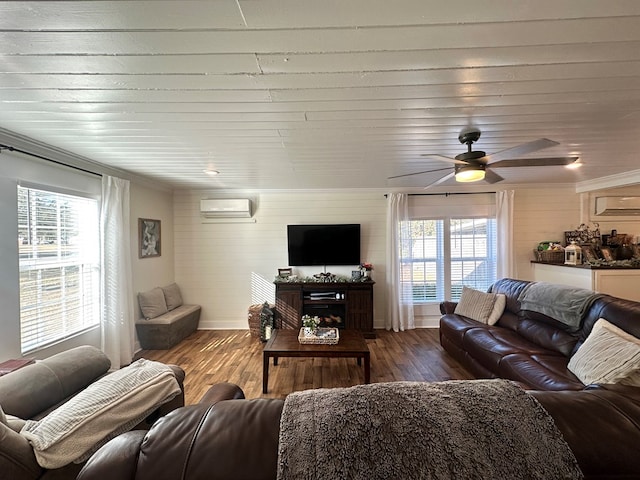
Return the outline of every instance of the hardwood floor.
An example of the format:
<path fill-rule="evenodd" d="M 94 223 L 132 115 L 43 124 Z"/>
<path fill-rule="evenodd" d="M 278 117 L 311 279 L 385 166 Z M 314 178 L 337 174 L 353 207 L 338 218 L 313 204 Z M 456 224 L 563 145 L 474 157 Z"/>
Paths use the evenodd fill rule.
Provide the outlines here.
<path fill-rule="evenodd" d="M 196 332 L 171 350 L 143 350 L 136 356 L 181 366 L 186 371 L 185 386 L 185 404 L 195 404 L 212 384 L 223 382 L 231 382 L 241 386 L 247 398 L 282 398 L 294 391 L 315 388 L 345 387 L 363 383 L 364 379 L 363 368 L 358 366 L 355 359 L 321 358 L 280 358 L 277 366 L 269 368 L 269 394 L 262 394 L 262 350 L 264 344 L 247 330 L 202 330 Z M 376 330 L 377 338 L 367 340 L 371 355 L 371 382 L 406 381 L 438 381 L 454 379 L 469 379 L 474 378 L 442 349 L 439 342 L 437 329 L 416 329 L 397 333 L 384 330 Z"/>

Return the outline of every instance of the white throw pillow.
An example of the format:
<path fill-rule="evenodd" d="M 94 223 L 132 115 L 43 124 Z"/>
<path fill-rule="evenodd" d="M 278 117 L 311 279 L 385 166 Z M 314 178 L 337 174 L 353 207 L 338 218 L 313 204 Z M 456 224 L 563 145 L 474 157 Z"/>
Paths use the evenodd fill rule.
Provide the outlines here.
<path fill-rule="evenodd" d="M 506 305 L 506 295 L 502 294 L 495 294 L 496 296 L 493 310 L 487 320 L 487 325 L 495 325 L 502 315 L 505 309 Z"/>
<path fill-rule="evenodd" d="M 568 364 L 568 369 L 573 373 L 585 384 L 608 384 L 617 383 L 640 386 L 640 339 L 628 333 L 604 319 L 600 318 L 595 324 L 591 332 L 585 341 L 571 358 Z"/>
<path fill-rule="evenodd" d="M 141 310 L 145 319 L 152 319 L 164 314 L 168 311 L 163 290 L 158 287 L 146 292 L 140 292 L 138 295 L 138 299 Z"/>
<path fill-rule="evenodd" d="M 488 293 L 473 289 L 463 286 L 463 291 L 460 299 L 453 313 L 467 317 L 482 323 L 488 324 L 489 319 L 492 315 L 496 301 L 497 295 L 492 293 Z M 494 322 L 497 321 L 497 317 Z"/>

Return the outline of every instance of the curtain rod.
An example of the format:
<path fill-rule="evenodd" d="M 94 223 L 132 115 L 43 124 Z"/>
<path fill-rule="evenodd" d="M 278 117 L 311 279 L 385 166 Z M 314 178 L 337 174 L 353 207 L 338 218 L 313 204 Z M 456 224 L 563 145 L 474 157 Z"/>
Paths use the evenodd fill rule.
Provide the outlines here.
<path fill-rule="evenodd" d="M 37 158 L 43 160 L 63 166 L 87 173 L 95 176 L 102 177 L 102 174 L 91 171 L 74 165 L 72 165 L 56 160 L 37 154 L 19 149 L 5 144 L 0 144 L 0 154 L 2 150 L 13 151 Z"/>
<path fill-rule="evenodd" d="M 446 197 L 452 195 L 463 195 L 486 194 L 494 194 L 498 192 L 492 191 L 488 192 L 456 192 L 434 193 L 410 193 L 406 195 L 411 196 L 444 196 Z M 390 194 L 384 194 L 385 199 Z"/>

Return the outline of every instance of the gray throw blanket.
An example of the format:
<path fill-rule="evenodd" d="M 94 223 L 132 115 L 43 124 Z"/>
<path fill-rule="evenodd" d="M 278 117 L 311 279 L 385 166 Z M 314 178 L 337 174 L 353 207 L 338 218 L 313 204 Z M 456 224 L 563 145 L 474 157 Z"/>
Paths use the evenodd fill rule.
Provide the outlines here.
<path fill-rule="evenodd" d="M 457 479 L 528 480 L 579 479 L 583 478 L 574 456 L 549 415 L 537 401 L 514 384 L 504 380 L 474 380 L 431 383 L 411 382 L 382 383 L 345 388 L 311 390 L 293 393 L 286 398 L 280 424 L 278 480 L 324 480 Z"/>
<path fill-rule="evenodd" d="M 571 331 L 576 331 L 580 328 L 582 319 L 588 309 L 595 300 L 602 295 L 587 289 L 573 287 L 542 282 L 535 282 L 526 286 L 520 294 L 518 298 L 521 304 L 521 309 L 540 313 L 552 318 L 568 326 Z"/>

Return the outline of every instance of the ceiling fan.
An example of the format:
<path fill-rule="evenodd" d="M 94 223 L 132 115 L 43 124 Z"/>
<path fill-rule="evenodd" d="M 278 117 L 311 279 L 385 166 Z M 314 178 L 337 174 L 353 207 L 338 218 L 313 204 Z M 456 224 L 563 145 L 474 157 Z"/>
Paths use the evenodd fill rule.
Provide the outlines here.
<path fill-rule="evenodd" d="M 557 142 L 543 138 L 488 155 L 484 151 L 472 151 L 472 145 L 480 139 L 481 132 L 477 129 L 462 130 L 458 138 L 461 144 L 467 144 L 467 152 L 458 155 L 453 158 L 440 155 L 424 155 L 454 164 L 453 171 L 426 186 L 425 188 L 440 184 L 455 176 L 456 182 L 473 182 L 483 180 L 491 184 L 505 180 L 501 176 L 491 170 L 495 168 L 512 167 L 539 167 L 568 165 L 574 163 L 579 157 L 521 158 L 517 157 L 560 144 Z M 439 169 L 423 171 L 389 177 L 391 179 L 442 171 L 451 169 L 449 167 Z"/>

